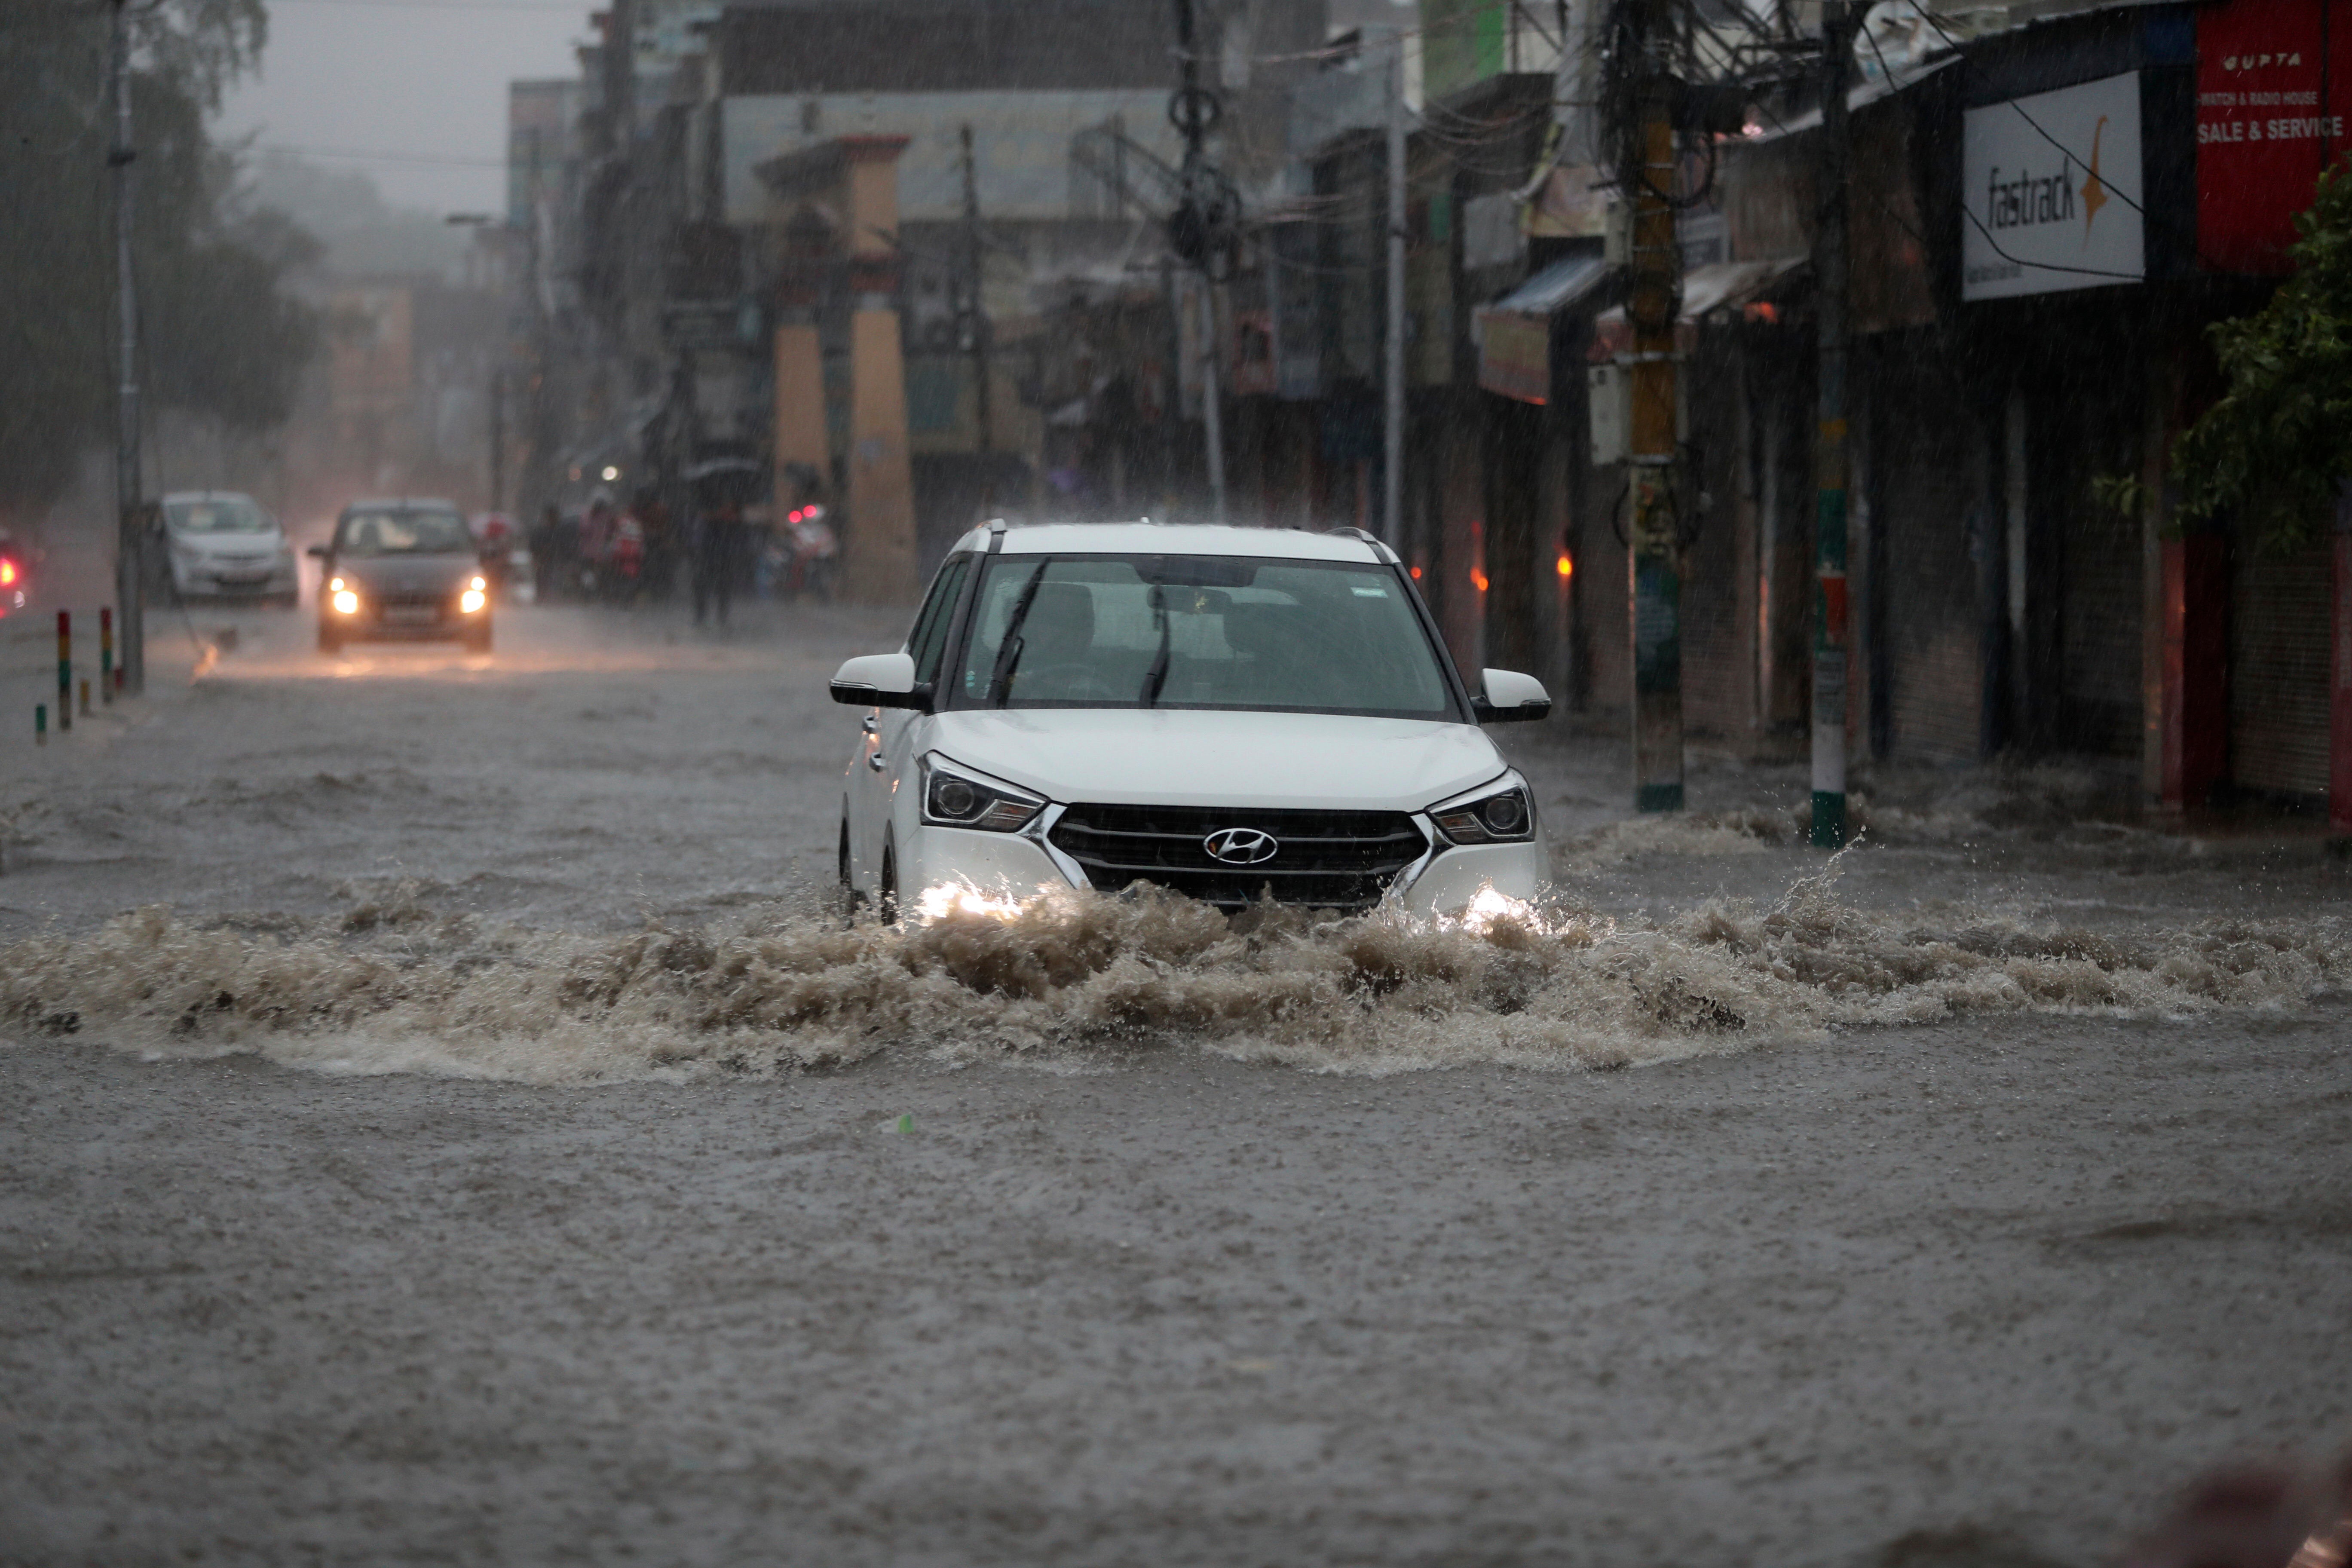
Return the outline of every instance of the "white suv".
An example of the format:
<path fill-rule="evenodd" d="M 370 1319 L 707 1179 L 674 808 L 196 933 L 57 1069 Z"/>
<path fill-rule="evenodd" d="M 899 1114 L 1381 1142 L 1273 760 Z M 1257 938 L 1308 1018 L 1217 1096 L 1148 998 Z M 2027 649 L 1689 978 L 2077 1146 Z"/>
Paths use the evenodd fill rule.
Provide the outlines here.
<path fill-rule="evenodd" d="M 1478 694 L 1465 689 L 1412 582 L 1392 552 L 1368 535 L 1144 523 L 1009 528 L 995 522 L 958 541 L 933 582 L 903 651 L 848 660 L 831 683 L 835 700 L 871 710 L 848 769 L 839 846 L 841 880 L 895 916 L 897 903 L 941 887 L 1018 897 L 1057 884 L 1116 892 L 1141 880 L 1234 910 L 1259 900 L 1358 911 L 1392 896 L 1418 913 L 1458 911 L 1486 888 L 1524 900 L 1544 890 L 1549 865 L 1533 795 L 1478 725 L 1545 717 L 1550 700 L 1532 677 L 1487 669 Z"/>

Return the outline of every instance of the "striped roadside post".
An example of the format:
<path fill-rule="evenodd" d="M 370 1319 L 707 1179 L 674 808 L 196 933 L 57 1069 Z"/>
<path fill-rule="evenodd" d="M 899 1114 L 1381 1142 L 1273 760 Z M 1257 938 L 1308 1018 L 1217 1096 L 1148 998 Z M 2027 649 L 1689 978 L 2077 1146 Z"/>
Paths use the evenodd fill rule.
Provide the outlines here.
<path fill-rule="evenodd" d="M 71 633 L 70 612 L 62 609 L 58 612 L 58 727 L 61 734 L 71 728 Z"/>

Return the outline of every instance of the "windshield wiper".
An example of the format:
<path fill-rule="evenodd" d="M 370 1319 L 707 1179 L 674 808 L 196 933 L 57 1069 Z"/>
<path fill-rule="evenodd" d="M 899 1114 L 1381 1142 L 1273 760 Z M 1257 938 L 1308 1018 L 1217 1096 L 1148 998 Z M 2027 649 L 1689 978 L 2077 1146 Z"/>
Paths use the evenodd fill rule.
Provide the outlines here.
<path fill-rule="evenodd" d="M 1011 613 L 996 660 L 992 668 L 986 699 L 990 705 L 1001 708 L 1005 706 L 1009 695 L 1008 683 L 1025 645 L 1019 635 L 1039 586 L 1053 559 L 1049 557 L 1041 563 L 1036 572 L 1024 586 Z"/>
<path fill-rule="evenodd" d="M 1171 659 L 1171 618 L 1165 601 L 1165 587 L 1155 584 L 1152 593 L 1152 604 L 1159 621 L 1160 640 L 1153 662 L 1146 675 L 1139 699 L 1141 705 L 1146 708 L 1155 707 L 1165 681 Z"/>

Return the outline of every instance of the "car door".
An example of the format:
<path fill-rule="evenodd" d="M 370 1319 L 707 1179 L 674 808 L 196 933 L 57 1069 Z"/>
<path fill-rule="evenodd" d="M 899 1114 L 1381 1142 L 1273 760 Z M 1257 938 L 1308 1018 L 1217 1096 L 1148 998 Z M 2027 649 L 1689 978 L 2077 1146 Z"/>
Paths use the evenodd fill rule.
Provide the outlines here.
<path fill-rule="evenodd" d="M 863 719 L 860 748 L 851 765 L 847 794 L 854 881 L 862 889 L 877 887 L 899 770 L 912 763 L 909 749 L 915 725 L 928 717 L 912 709 L 869 709 Z M 957 552 L 942 566 L 924 601 L 905 647 L 915 658 L 917 682 L 935 682 L 955 601 L 972 557 L 967 552 Z"/>

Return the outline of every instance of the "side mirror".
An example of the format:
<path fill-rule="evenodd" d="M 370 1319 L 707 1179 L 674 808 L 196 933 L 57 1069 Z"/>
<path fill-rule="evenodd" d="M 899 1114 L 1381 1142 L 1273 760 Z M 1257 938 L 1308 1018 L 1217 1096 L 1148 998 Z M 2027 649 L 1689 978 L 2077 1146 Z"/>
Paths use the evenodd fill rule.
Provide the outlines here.
<path fill-rule="evenodd" d="M 305 552 L 306 555 L 323 561 L 330 559 L 331 552 L 328 546 L 315 544 L 308 547 Z"/>
<path fill-rule="evenodd" d="M 929 712 L 931 709 L 932 688 L 916 683 L 914 660 L 910 653 L 900 652 L 856 658 L 844 663 L 830 682 L 830 694 L 835 702 L 856 706 L 908 709 Z"/>
<path fill-rule="evenodd" d="M 1549 716 L 1552 703 L 1541 681 L 1522 673 L 1488 668 L 1483 672 L 1483 694 L 1473 699 L 1475 718 L 1481 723 L 1539 721 Z"/>

